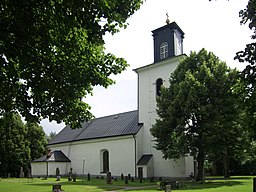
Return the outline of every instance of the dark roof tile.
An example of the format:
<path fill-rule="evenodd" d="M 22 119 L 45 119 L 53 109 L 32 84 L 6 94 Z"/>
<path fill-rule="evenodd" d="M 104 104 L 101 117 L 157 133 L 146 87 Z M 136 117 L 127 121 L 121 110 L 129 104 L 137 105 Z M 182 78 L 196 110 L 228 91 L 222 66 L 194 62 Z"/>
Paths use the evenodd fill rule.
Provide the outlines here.
<path fill-rule="evenodd" d="M 82 128 L 78 129 L 71 129 L 68 125 L 54 137 L 49 143 L 49 145 L 68 142 L 83 140 L 110 137 L 128 135 L 132 135 L 137 133 L 142 126 L 143 125 L 138 123 L 138 111 L 136 110 L 137 111 L 132 111 L 113 115 L 94 119 L 88 122 L 84 122 L 82 125 Z"/>
<path fill-rule="evenodd" d="M 147 165 L 152 157 L 154 155 L 151 154 L 147 154 L 149 155 L 143 155 L 138 162 L 137 165 Z"/>
<path fill-rule="evenodd" d="M 51 152 L 50 151 L 50 156 L 48 157 L 45 155 L 31 162 L 71 162 L 69 158 L 60 150 L 56 150 Z"/>

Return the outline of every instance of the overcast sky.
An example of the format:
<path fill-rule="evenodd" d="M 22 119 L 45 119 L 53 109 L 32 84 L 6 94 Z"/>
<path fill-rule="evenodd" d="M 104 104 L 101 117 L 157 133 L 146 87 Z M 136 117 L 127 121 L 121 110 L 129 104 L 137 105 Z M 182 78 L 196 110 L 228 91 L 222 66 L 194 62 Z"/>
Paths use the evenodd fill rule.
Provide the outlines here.
<path fill-rule="evenodd" d="M 166 13 L 168 13 L 170 20 L 176 22 L 185 33 L 183 43 L 184 53 L 189 55 L 191 51 L 198 51 L 203 48 L 212 52 L 231 67 L 235 67 L 241 70 L 245 65 L 238 62 L 233 59 L 236 52 L 244 49 L 246 44 L 251 42 L 250 37 L 252 33 L 247 26 L 240 25 L 239 11 L 247 6 L 247 0 L 213 0 L 210 2 L 207 0 L 146 0 L 139 11 L 136 12 L 132 17 L 128 19 L 129 26 L 114 36 L 110 35 L 105 35 L 106 52 L 110 52 L 119 57 L 124 57 L 131 66 L 121 74 L 112 78 L 116 80 L 116 85 L 109 86 L 107 89 L 100 87 L 94 87 L 93 96 L 85 99 L 92 107 L 91 111 L 96 117 L 100 117 L 117 113 L 129 111 L 137 109 L 137 74 L 131 70 L 139 67 L 153 63 L 153 39 L 151 31 L 165 25 Z M 58 132 L 66 125 L 62 124 L 59 125 L 54 122 L 50 122 L 43 120 L 41 124 L 47 134 L 52 131 Z"/>

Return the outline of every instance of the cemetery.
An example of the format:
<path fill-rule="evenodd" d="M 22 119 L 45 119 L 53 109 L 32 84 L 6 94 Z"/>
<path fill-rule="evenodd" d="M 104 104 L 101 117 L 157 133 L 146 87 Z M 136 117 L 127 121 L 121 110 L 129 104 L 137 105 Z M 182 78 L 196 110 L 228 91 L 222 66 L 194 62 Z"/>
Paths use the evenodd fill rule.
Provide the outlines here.
<path fill-rule="evenodd" d="M 61 178 L 58 182 L 56 178 L 52 177 L 53 178 L 35 178 L 31 179 L 23 178 L 4 178 L 0 179 L 0 191 L 17 192 L 21 192 L 25 191 L 30 192 L 60 192 L 64 191 L 69 192 L 97 192 L 110 191 L 115 192 L 127 191 L 127 190 L 136 192 L 150 192 L 165 191 L 164 189 L 160 190 L 158 185 L 159 183 L 158 178 L 152 182 L 149 180 L 142 180 L 142 182 L 136 179 L 132 181 L 132 179 L 127 181 L 120 178 L 115 178 L 111 179 L 111 184 L 107 184 L 106 177 L 91 178 L 88 182 L 87 177 L 77 177 L 75 181 L 68 181 L 68 177 Z M 207 180 L 203 184 L 195 182 L 187 181 L 179 181 L 182 188 L 178 189 L 169 189 L 169 191 L 180 192 L 207 192 L 213 191 L 217 192 L 240 191 L 252 191 L 253 189 L 252 185 L 253 181 L 252 177 L 233 177 L 228 180 L 218 178 Z"/>
<path fill-rule="evenodd" d="M 17 192 L 27 191 L 28 192 L 75 192 L 79 191 L 84 192 L 101 192 L 108 191 L 112 192 L 123 191 L 155 192 L 158 191 L 169 192 L 173 191 L 178 192 L 188 192 L 192 190 L 194 192 L 209 192 L 213 190 L 217 192 L 231 191 L 251 191 L 256 192 L 256 179 L 251 176 L 232 177 L 228 179 L 224 179 L 223 177 L 206 177 L 204 182 L 197 182 L 191 179 L 184 180 L 186 179 L 175 180 L 159 178 L 152 178 L 148 179 L 140 178 L 133 178 L 130 174 L 126 175 L 122 174 L 118 177 L 113 177 L 109 171 L 105 176 L 100 176 L 94 177 L 90 175 L 90 173 L 83 175 L 78 175 L 71 173 L 66 177 L 62 177 L 59 175 L 50 175 L 48 178 L 42 177 L 33 178 L 25 177 L 21 174 L 22 177 L 18 178 L 0 178 L 0 191 Z"/>

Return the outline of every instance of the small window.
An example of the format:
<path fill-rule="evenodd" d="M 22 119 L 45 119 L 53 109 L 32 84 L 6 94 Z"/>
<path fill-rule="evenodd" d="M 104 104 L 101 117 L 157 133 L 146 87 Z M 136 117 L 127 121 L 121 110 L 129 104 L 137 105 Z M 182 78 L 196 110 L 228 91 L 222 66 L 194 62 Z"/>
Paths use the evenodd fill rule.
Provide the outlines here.
<path fill-rule="evenodd" d="M 156 95 L 159 96 L 161 95 L 161 86 L 163 85 L 163 81 L 162 78 L 158 78 L 156 81 Z"/>
<path fill-rule="evenodd" d="M 161 42 L 160 49 L 160 59 L 164 59 L 168 57 L 168 43 L 167 42 L 163 42 L 162 44 Z"/>

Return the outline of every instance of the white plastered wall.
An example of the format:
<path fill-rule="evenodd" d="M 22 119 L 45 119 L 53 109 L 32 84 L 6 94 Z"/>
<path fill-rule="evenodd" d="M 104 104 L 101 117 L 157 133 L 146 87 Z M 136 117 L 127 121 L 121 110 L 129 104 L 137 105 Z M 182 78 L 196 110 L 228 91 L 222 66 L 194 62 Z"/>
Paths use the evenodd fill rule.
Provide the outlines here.
<path fill-rule="evenodd" d="M 107 150 L 109 153 L 109 169 L 113 177 L 114 176 L 119 176 L 123 173 L 125 175 L 131 174 L 131 176 L 135 176 L 135 168 L 136 164 L 135 153 L 135 138 L 131 135 L 129 136 L 115 137 L 98 139 L 78 141 L 73 143 L 65 144 L 53 145 L 49 146 L 51 150 L 61 150 L 71 161 L 71 166 L 73 170 L 73 173 L 81 174 L 85 174 L 89 173 L 92 175 L 102 175 L 100 174 L 106 175 L 105 173 L 101 173 L 100 150 Z"/>
<path fill-rule="evenodd" d="M 47 163 L 45 162 L 32 162 L 31 165 L 31 175 L 34 176 L 45 176 L 47 173 Z"/>
<path fill-rule="evenodd" d="M 155 123 L 157 117 L 156 108 L 156 80 L 160 78 L 163 80 L 163 86 L 168 87 L 169 85 L 169 79 L 172 72 L 174 71 L 178 64 L 180 59 L 185 56 L 180 56 L 166 59 L 160 62 L 149 65 L 136 70 L 138 74 L 138 91 L 139 89 L 138 96 L 139 122 L 144 124 L 143 141 L 143 154 L 153 154 L 154 164 L 154 177 L 188 177 L 188 172 L 192 171 L 193 165 L 193 158 L 182 158 L 178 161 L 170 160 L 166 160 L 162 158 L 163 154 L 159 151 L 154 148 L 154 139 L 150 132 L 150 130 Z"/>

